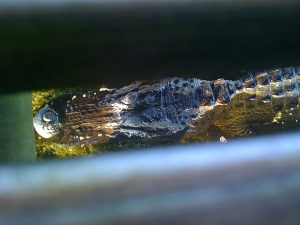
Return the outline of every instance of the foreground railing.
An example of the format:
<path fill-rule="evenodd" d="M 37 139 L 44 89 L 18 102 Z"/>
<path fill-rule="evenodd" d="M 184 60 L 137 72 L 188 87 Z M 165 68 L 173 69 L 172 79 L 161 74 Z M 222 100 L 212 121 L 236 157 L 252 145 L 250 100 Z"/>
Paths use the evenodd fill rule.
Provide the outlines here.
<path fill-rule="evenodd" d="M 66 161 L 45 162 L 37 164 L 13 166 L 8 165 L 0 167 L 0 224 L 61 224 L 196 224 L 298 224 L 300 220 L 300 150 L 299 133 L 289 134 L 269 137 L 235 140 L 225 144 L 216 143 L 201 145 L 189 145 L 175 146 L 162 149 L 150 149 L 127 153 L 107 154 L 93 158 L 89 158 Z"/>

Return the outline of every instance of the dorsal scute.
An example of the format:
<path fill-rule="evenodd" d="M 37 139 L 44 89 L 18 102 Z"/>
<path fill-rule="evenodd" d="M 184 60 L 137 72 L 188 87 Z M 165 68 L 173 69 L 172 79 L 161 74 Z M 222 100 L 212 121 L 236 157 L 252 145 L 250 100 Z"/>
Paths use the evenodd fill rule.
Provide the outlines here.
<path fill-rule="evenodd" d="M 249 94 L 249 99 L 254 100 L 258 103 L 272 103 L 274 109 L 278 111 L 285 107 L 286 108 L 292 107 L 298 104 L 299 88 L 299 73 L 297 68 L 293 67 L 287 67 L 285 68 L 279 68 L 268 70 L 266 70 L 254 73 L 249 73 L 246 77 L 242 79 L 243 85 L 243 92 Z"/>
<path fill-rule="evenodd" d="M 218 79 L 213 82 L 213 90 L 216 101 L 219 104 L 228 104 L 230 103 L 232 98 L 236 93 L 237 92 L 236 83 L 233 81 L 229 80 L 225 80 L 221 78 L 222 79 Z"/>

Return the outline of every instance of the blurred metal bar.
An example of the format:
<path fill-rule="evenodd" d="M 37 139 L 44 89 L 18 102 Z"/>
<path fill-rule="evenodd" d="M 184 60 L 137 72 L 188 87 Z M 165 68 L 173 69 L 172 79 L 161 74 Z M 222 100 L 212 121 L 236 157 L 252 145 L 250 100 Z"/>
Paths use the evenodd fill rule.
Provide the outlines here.
<path fill-rule="evenodd" d="M 19 162 L 17 163 L 32 161 L 36 161 L 36 153 L 35 146 L 34 133 L 32 119 L 32 113 L 31 92 L 27 93 L 22 93 L 4 94 L 0 95 L 0 159 L 0 163 L 7 162 Z"/>
<path fill-rule="evenodd" d="M 40 164 L 18 166 L 2 165 L 0 169 L 0 224 L 12 225 L 17 224 L 50 224 L 54 225 L 85 224 L 126 224 L 130 225 L 151 224 L 188 224 L 192 225 L 201 224 L 230 224 L 234 225 L 245 224 L 270 224 L 274 225 L 293 224 L 300 224 L 300 151 L 299 132 L 294 134 L 275 136 L 262 138 L 242 139 L 223 144 L 218 143 L 203 145 L 185 145 L 169 148 L 117 154 L 110 154 L 90 159 L 80 159 L 69 161 L 53 161 Z"/>
<path fill-rule="evenodd" d="M 150 0 L 108 1 L 77 1 L 57 0 L 54 1 L 2 1 L 0 5 L 0 73 L 3 78 L 0 84 L 0 91 L 30 90 L 43 88 L 98 84 L 106 84 L 112 86 L 120 86 L 135 80 L 144 79 L 152 79 L 175 75 L 186 76 L 198 76 L 204 79 L 214 79 L 223 75 L 228 79 L 236 77 L 240 70 L 246 69 L 253 70 L 274 67 L 279 67 L 299 64 L 300 58 L 300 30 L 298 26 L 300 21 L 299 6 L 299 1 L 237 1 L 226 0 L 210 1 L 180 1 L 174 0 L 154 1 Z"/>

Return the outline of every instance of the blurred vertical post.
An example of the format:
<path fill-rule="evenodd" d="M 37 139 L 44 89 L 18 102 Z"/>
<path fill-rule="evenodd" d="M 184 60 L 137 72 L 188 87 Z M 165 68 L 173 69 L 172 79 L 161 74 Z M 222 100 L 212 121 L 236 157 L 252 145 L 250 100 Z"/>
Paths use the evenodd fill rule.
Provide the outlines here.
<path fill-rule="evenodd" d="M 32 116 L 32 106 L 31 95 L 30 91 L 25 93 L 16 93 L 4 94 L 0 95 L 0 162 L 22 162 L 31 161 L 35 160 L 35 147 L 33 127 Z"/>

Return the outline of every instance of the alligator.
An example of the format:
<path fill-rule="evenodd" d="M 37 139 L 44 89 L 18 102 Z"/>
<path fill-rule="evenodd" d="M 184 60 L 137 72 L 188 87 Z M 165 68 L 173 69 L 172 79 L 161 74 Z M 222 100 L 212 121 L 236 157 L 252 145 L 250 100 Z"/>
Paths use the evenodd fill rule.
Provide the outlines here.
<path fill-rule="evenodd" d="M 115 140 L 141 140 L 157 138 L 163 138 L 170 139 L 179 136 L 185 141 L 199 140 L 212 129 L 217 129 L 228 137 L 235 137 L 252 134 L 249 123 L 257 124 L 266 124 L 274 122 L 274 118 L 280 114 L 282 121 L 294 123 L 300 121 L 299 106 L 299 92 L 300 70 L 294 67 L 266 70 L 261 72 L 251 73 L 236 81 L 221 79 L 210 81 L 193 78 L 183 78 L 177 77 L 167 78 L 157 82 L 139 81 L 118 89 L 110 89 L 104 88 L 63 95 L 44 105 L 36 114 L 33 119 L 35 131 L 43 138 L 50 139 L 68 145 L 75 145 L 105 143 Z"/>

